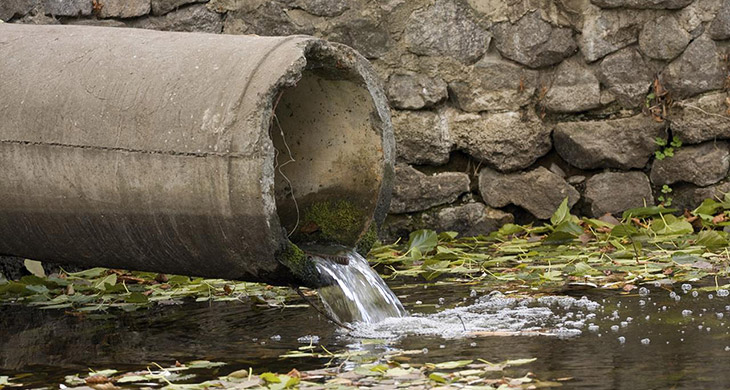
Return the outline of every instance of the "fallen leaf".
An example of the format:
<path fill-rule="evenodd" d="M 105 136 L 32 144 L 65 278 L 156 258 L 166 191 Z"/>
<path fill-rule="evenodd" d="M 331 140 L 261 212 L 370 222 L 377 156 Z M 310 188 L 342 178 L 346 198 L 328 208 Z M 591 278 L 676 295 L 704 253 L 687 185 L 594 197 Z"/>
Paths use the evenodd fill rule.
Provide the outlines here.
<path fill-rule="evenodd" d="M 95 385 L 102 384 L 110 382 L 109 378 L 103 375 L 95 375 L 89 377 L 85 379 L 85 383 L 88 385 Z"/>

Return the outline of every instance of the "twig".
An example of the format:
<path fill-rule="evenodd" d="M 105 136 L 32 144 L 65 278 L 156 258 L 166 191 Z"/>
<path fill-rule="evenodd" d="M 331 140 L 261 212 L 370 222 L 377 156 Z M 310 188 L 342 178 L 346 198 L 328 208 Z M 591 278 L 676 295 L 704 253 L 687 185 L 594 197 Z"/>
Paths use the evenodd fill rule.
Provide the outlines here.
<path fill-rule="evenodd" d="M 293 185 L 288 177 L 283 173 L 282 168 L 288 164 L 296 161 L 293 157 L 291 150 L 285 138 L 283 130 L 278 119 L 278 116 L 274 113 L 272 117 L 276 124 L 279 130 L 280 135 L 285 147 L 288 153 L 289 160 L 279 165 L 278 157 L 280 153 L 275 147 L 275 169 L 279 169 L 278 170 L 280 174 L 288 184 L 291 194 L 292 199 L 295 207 L 297 218 L 295 225 L 292 229 L 288 234 L 288 238 L 295 232 L 299 224 L 300 220 L 300 212 L 296 198 L 294 192 Z M 278 104 L 278 98 L 277 100 L 277 106 Z M 279 98 L 282 96 L 280 94 Z"/>
<path fill-rule="evenodd" d="M 696 106 L 689 104 L 680 102 L 676 102 L 677 105 L 681 107 L 685 107 L 694 109 L 699 111 L 707 115 L 718 117 L 726 120 L 730 121 L 730 117 L 725 116 L 720 114 L 711 113 L 704 110 Z"/>
<path fill-rule="evenodd" d="M 466 333 L 467 329 L 463 320 L 460 315 L 456 314 L 456 316 L 460 321 L 462 325 L 464 331 L 465 331 Z"/>

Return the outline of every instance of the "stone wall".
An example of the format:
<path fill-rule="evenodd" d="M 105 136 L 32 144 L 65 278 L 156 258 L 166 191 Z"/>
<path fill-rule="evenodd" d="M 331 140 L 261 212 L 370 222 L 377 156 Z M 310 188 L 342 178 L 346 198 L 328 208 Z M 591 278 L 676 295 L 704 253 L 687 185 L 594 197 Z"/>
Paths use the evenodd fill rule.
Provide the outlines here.
<path fill-rule="evenodd" d="M 423 226 L 469 234 L 486 233 L 507 222 L 546 219 L 566 196 L 575 213 L 597 216 L 670 199 L 680 209 L 693 207 L 702 199 L 730 191 L 729 168 L 730 111 L 728 59 L 730 52 L 730 0 L 277 0 L 1 0 L 0 19 L 20 23 L 88 24 L 216 33 L 272 35 L 309 34 L 351 45 L 371 60 L 383 79 L 392 105 L 398 152 L 397 180 L 392 207 L 384 231 L 391 238 Z"/>

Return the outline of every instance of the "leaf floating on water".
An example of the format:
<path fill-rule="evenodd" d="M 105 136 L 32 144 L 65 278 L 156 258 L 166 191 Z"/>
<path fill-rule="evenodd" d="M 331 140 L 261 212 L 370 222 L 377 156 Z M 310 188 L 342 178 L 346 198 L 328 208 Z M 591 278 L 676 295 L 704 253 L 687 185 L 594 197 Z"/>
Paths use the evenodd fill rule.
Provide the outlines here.
<path fill-rule="evenodd" d="M 43 267 L 41 262 L 32 260 L 25 259 L 24 261 L 24 265 L 27 270 L 32 274 L 36 276 L 41 278 L 45 278 L 46 276 L 45 271 Z"/>
<path fill-rule="evenodd" d="M 425 254 L 433 250 L 437 246 L 438 242 L 438 235 L 434 231 L 428 230 L 419 230 L 411 233 L 408 245 L 410 251 L 413 253 L 414 251 L 420 254 Z"/>
<path fill-rule="evenodd" d="M 459 360 L 457 361 L 451 361 L 439 363 L 434 365 L 435 368 L 440 369 L 453 369 L 461 367 L 465 367 L 473 362 L 473 360 Z"/>

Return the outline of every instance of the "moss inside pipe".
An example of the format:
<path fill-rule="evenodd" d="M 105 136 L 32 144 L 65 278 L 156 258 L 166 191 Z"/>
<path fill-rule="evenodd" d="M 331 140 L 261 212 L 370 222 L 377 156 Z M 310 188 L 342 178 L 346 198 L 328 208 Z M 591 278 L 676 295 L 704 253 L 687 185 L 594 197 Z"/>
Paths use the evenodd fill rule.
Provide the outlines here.
<path fill-rule="evenodd" d="M 363 210 L 351 202 L 343 200 L 336 201 L 315 202 L 304 211 L 300 227 L 296 235 L 296 240 L 303 242 L 316 242 L 322 244 L 337 244 L 351 247 L 355 246 L 362 236 L 364 227 L 368 219 Z"/>

